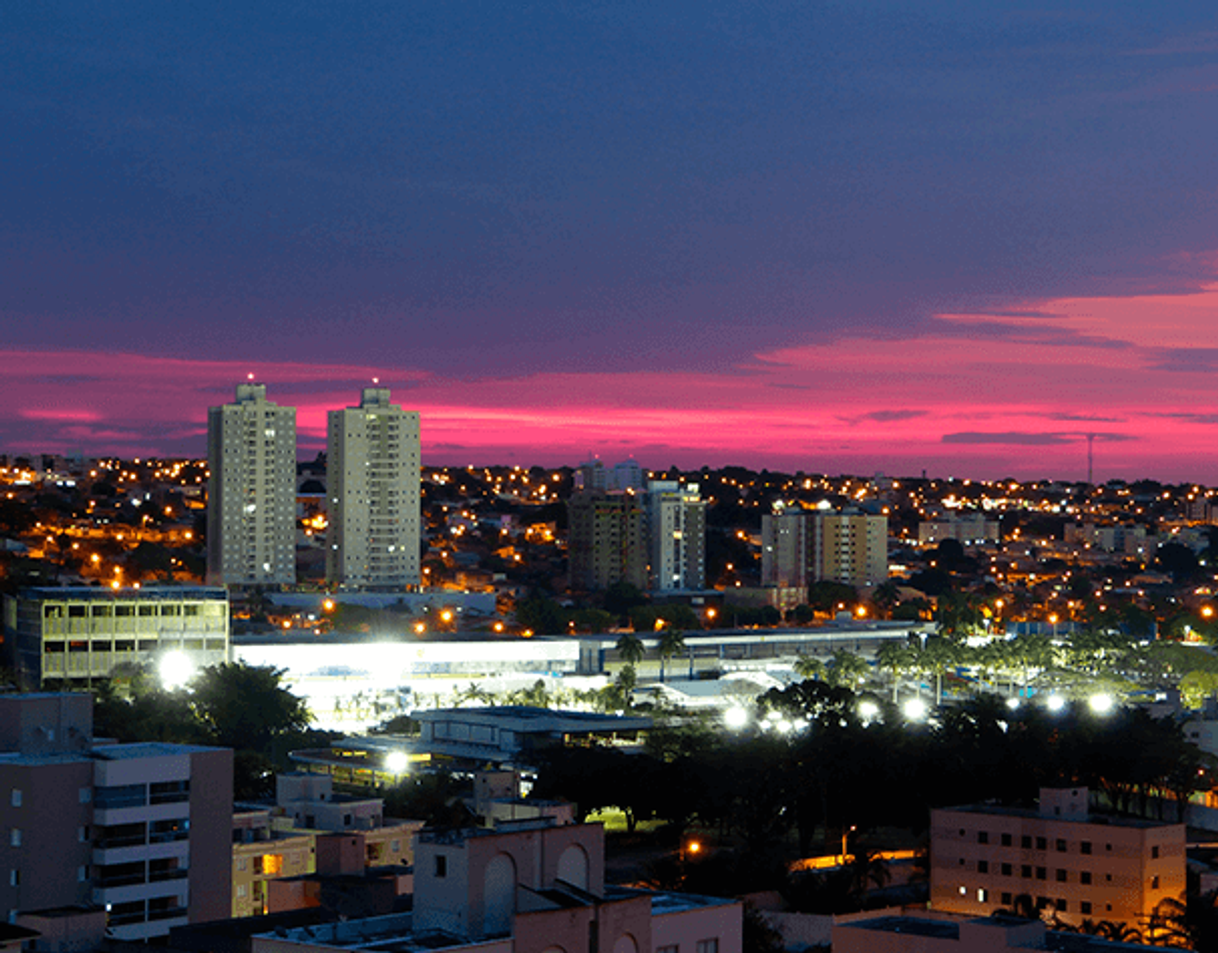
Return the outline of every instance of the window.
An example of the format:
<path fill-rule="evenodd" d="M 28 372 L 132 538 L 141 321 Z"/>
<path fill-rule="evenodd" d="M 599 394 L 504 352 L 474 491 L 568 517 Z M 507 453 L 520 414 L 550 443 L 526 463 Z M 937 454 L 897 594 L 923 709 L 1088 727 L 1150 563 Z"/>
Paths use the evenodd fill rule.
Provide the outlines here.
<path fill-rule="evenodd" d="M 1056 869 L 1056 878 L 1057 882 L 1067 882 L 1067 869 Z"/>
<path fill-rule="evenodd" d="M 1067 840 L 1058 838 L 1056 841 L 1056 850 L 1059 852 L 1067 852 Z"/>
<path fill-rule="evenodd" d="M 78 792 L 79 803 L 84 804 L 90 803 L 92 800 L 92 787 L 81 787 Z"/>
<path fill-rule="evenodd" d="M 21 885 L 21 875 L 19 869 L 10 869 L 10 886 L 16 887 Z"/>
<path fill-rule="evenodd" d="M 1021 849 L 1031 849 L 1032 845 L 1032 839 L 1030 835 L 1023 835 L 1021 838 Z"/>
<path fill-rule="evenodd" d="M 1047 839 L 1044 837 L 1036 837 L 1036 849 L 1042 851 L 1047 850 Z"/>
<path fill-rule="evenodd" d="M 1005 906 L 1010 906 L 1013 901 L 1013 895 L 1009 892 L 1003 892 L 1001 895 L 1001 903 Z"/>
<path fill-rule="evenodd" d="M 13 827 L 10 832 L 10 845 L 13 847 L 20 847 L 22 843 L 22 833 L 21 828 Z"/>
<path fill-rule="evenodd" d="M 979 860 L 977 864 L 977 869 L 978 873 L 988 873 L 988 861 L 984 860 Z"/>
<path fill-rule="evenodd" d="M 1092 905 L 1090 901 L 1080 901 L 1080 912 L 1085 915 L 1089 915 L 1092 911 Z"/>
<path fill-rule="evenodd" d="M 19 788 L 13 788 L 11 792 L 11 807 L 22 807 L 23 791 Z"/>
<path fill-rule="evenodd" d="M 88 881 L 88 865 L 78 866 L 77 875 L 78 882 L 84 883 Z"/>
<path fill-rule="evenodd" d="M 1113 848 L 1111 843 L 1106 843 L 1105 847 L 1107 852 L 1111 852 Z"/>
<path fill-rule="evenodd" d="M 1160 849 L 1158 845 L 1151 847 L 1151 855 L 1152 859 L 1157 859 L 1160 855 Z"/>
<path fill-rule="evenodd" d="M 1151 878 L 1151 889 L 1159 889 L 1160 885 L 1160 877 L 1157 875 Z"/>
<path fill-rule="evenodd" d="M 1084 871 L 1080 871 L 1079 878 L 1079 882 L 1084 885 L 1088 885 L 1092 883 L 1092 875 L 1090 871 Z"/>
<path fill-rule="evenodd" d="M 1032 877 L 1032 867 L 1029 865 L 1021 865 L 1021 877 L 1026 879 Z"/>
<path fill-rule="evenodd" d="M 1068 912 L 1068 904 L 1066 900 L 1062 898 L 1057 898 L 1055 901 L 1056 908 L 1058 912 Z"/>
<path fill-rule="evenodd" d="M 718 938 L 711 938 L 697 941 L 696 946 L 696 953 L 718 953 Z"/>
<path fill-rule="evenodd" d="M 963 885 L 958 886 L 958 894 L 961 896 L 967 896 L 967 888 Z"/>
<path fill-rule="evenodd" d="M 1047 880 L 1047 871 L 1045 867 L 1036 867 L 1036 879 L 1041 880 Z"/>
<path fill-rule="evenodd" d="M 78 843 L 88 843 L 90 831 L 88 826 L 78 826 Z"/>
<path fill-rule="evenodd" d="M 1001 833 L 1001 846 L 1008 847 L 1012 846 L 1012 835 L 1009 833 Z"/>
<path fill-rule="evenodd" d="M 446 877 L 446 859 L 447 861 L 446 855 L 440 854 L 435 855 L 435 876 L 438 878 Z"/>
<path fill-rule="evenodd" d="M 988 831 L 977 831 L 977 844 L 988 844 Z"/>
<path fill-rule="evenodd" d="M 1003 863 L 1001 866 L 1001 874 L 1004 876 L 1012 876 L 1012 865 L 1008 863 Z"/>
<path fill-rule="evenodd" d="M 679 953 L 679 946 L 676 944 L 660 947 L 656 948 L 656 953 Z"/>
<path fill-rule="evenodd" d="M 1092 845 L 1090 841 L 1080 841 L 1080 854 L 1089 855 L 1092 853 Z"/>
<path fill-rule="evenodd" d="M 988 891 L 982 887 L 977 890 L 977 901 L 980 903 L 986 903 L 988 900 Z"/>
<path fill-rule="evenodd" d="M 238 898 L 245 898 L 248 893 L 248 889 L 247 885 L 243 884 L 239 884 L 236 891 Z"/>

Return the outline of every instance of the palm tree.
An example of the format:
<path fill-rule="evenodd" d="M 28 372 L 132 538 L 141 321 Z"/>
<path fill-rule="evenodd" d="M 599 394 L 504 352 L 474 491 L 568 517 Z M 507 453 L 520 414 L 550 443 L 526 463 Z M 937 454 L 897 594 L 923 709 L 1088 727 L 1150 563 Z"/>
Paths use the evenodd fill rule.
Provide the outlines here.
<path fill-rule="evenodd" d="M 898 700 L 898 688 L 900 675 L 911 667 L 912 653 L 906 646 L 896 641 L 887 641 L 876 651 L 875 656 L 878 667 L 882 670 L 890 673 L 892 682 L 892 699 L 894 703 Z"/>
<path fill-rule="evenodd" d="M 936 680 L 936 707 L 942 703 L 942 682 L 944 674 L 956 664 L 957 660 L 956 646 L 945 637 L 930 637 L 916 657 L 920 669 L 929 675 L 934 675 Z"/>
<path fill-rule="evenodd" d="M 796 674 L 805 679 L 824 680 L 826 673 L 826 665 L 821 659 L 800 653 L 797 657 L 793 667 Z"/>
<path fill-rule="evenodd" d="M 868 664 L 859 656 L 844 649 L 839 649 L 834 652 L 827 669 L 826 679 L 831 684 L 856 690 L 861 682 L 865 680 L 870 671 Z"/>
<path fill-rule="evenodd" d="M 666 629 L 661 632 L 658 640 L 657 649 L 661 664 L 660 675 L 660 681 L 665 682 L 665 663 L 671 658 L 686 649 L 682 631 L 675 629 Z"/>
<path fill-rule="evenodd" d="M 643 659 L 645 654 L 645 649 L 642 639 L 634 634 L 626 633 L 619 638 L 616 644 L 616 650 L 619 657 L 626 665 L 633 667 Z"/>

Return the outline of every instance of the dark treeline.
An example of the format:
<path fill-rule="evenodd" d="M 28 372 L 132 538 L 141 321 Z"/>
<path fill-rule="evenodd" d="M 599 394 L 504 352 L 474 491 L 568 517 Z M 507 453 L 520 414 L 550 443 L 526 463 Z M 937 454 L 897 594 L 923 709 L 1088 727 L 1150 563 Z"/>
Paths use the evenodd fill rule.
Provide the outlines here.
<path fill-rule="evenodd" d="M 628 826 L 648 817 L 666 821 L 677 838 L 693 823 L 733 839 L 746 859 L 798 851 L 802 857 L 824 847 L 834 854 L 844 829 L 861 839 L 880 828 L 901 828 L 918 836 L 928 827 L 930 807 L 987 801 L 1009 804 L 1033 802 L 1041 785 L 1085 784 L 1101 794 L 1115 810 L 1176 820 L 1192 790 L 1208 785 L 1208 761 L 1171 720 L 1155 720 L 1140 709 L 1122 709 L 1101 717 L 1080 704 L 1052 713 L 1029 703 L 1012 712 L 1001 698 L 981 697 L 942 710 L 928 723 L 906 721 L 891 703 L 822 682 L 806 681 L 784 690 L 773 690 L 758 700 L 757 719 L 769 715 L 770 729 L 728 734 L 690 726 L 657 728 L 641 755 L 598 746 L 551 750 L 539 774 L 536 795 L 572 799 L 582 817 L 599 808 L 616 807 L 625 812 Z"/>

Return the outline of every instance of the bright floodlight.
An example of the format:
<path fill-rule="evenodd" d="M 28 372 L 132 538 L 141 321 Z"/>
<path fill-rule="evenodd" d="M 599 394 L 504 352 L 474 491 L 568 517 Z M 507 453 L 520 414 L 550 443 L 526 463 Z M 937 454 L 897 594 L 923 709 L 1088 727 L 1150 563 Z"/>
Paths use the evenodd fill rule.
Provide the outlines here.
<path fill-rule="evenodd" d="M 1018 709 L 1022 703 L 1020 698 L 1016 696 L 1012 696 L 1006 700 L 1006 704 L 1009 709 L 1013 711 Z"/>
<path fill-rule="evenodd" d="M 878 716 L 880 710 L 878 705 L 874 701 L 866 700 L 860 703 L 858 708 L 859 714 L 864 720 L 871 720 Z"/>
<path fill-rule="evenodd" d="M 1089 706 L 1094 713 L 1102 715 L 1110 713 L 1114 706 L 1114 700 L 1110 695 L 1101 693 L 1093 695 L 1089 698 Z"/>
<path fill-rule="evenodd" d="M 409 763 L 407 755 L 403 752 L 399 751 L 393 751 L 386 756 L 385 763 L 387 768 L 394 774 L 400 774 L 406 771 Z"/>
<path fill-rule="evenodd" d="M 748 718 L 748 714 L 746 710 L 739 706 L 734 706 L 725 712 L 724 717 L 725 724 L 730 728 L 735 729 L 743 728 L 747 724 Z"/>
<path fill-rule="evenodd" d="M 927 713 L 927 705 L 922 699 L 914 697 L 907 700 L 902 707 L 905 717 L 912 721 L 919 721 L 926 717 Z"/>
<path fill-rule="evenodd" d="M 1054 694 L 1048 697 L 1046 704 L 1049 710 L 1053 712 L 1060 712 L 1065 706 L 1065 699 L 1060 695 Z"/>
<path fill-rule="evenodd" d="M 183 653 L 179 651 L 174 651 L 163 656 L 158 667 L 158 671 L 163 687 L 167 690 L 176 690 L 185 686 L 195 676 L 195 669 L 189 658 Z"/>

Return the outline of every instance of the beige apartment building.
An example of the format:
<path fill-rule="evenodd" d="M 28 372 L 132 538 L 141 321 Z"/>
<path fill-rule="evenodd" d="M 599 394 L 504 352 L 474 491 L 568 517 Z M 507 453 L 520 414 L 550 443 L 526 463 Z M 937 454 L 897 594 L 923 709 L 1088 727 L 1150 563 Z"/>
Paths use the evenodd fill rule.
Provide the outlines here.
<path fill-rule="evenodd" d="M 207 581 L 213 585 L 293 584 L 295 580 L 296 500 L 296 410 L 267 401 L 265 384 L 249 383 L 237 385 L 235 402 L 209 409 L 208 422 Z"/>
<path fill-rule="evenodd" d="M 568 504 L 569 524 L 568 550 L 571 587 L 586 590 L 603 590 L 618 582 L 626 582 L 642 590 L 647 588 L 647 540 L 645 530 L 646 515 L 641 496 L 632 492 L 614 493 L 579 491 L 572 496 Z"/>
<path fill-rule="evenodd" d="M 363 388 L 359 405 L 329 412 L 327 448 L 327 580 L 331 583 L 371 588 L 417 586 L 420 582 L 420 415 L 391 402 L 389 388 Z"/>
<path fill-rule="evenodd" d="M 1084 787 L 1042 789 L 1038 810 L 981 805 L 931 810 L 931 908 L 972 916 L 985 916 L 997 909 L 1010 908 L 1020 895 L 1028 895 L 1037 909 L 1054 913 L 1063 921 L 1076 924 L 1086 919 L 1116 921 L 1139 928 L 1164 899 L 1181 899 L 1185 891 L 1185 826 L 1147 820 L 1094 814 L 1089 811 L 1089 791 Z"/>
<path fill-rule="evenodd" d="M 858 588 L 873 586 L 885 581 L 888 576 L 887 542 L 888 524 L 886 516 L 847 510 L 840 513 L 821 511 L 810 514 L 811 528 L 809 539 L 811 577 L 813 581 L 834 581 Z"/>
<path fill-rule="evenodd" d="M 318 774 L 282 773 L 277 776 L 277 803 L 274 808 L 239 811 L 233 817 L 232 874 L 232 916 L 239 917 L 259 915 L 308 904 L 300 900 L 308 891 L 279 889 L 286 880 L 358 874 L 375 867 L 409 867 L 413 862 L 413 838 L 422 826 L 422 821 L 384 819 L 382 799 L 335 794 L 331 776 Z"/>

